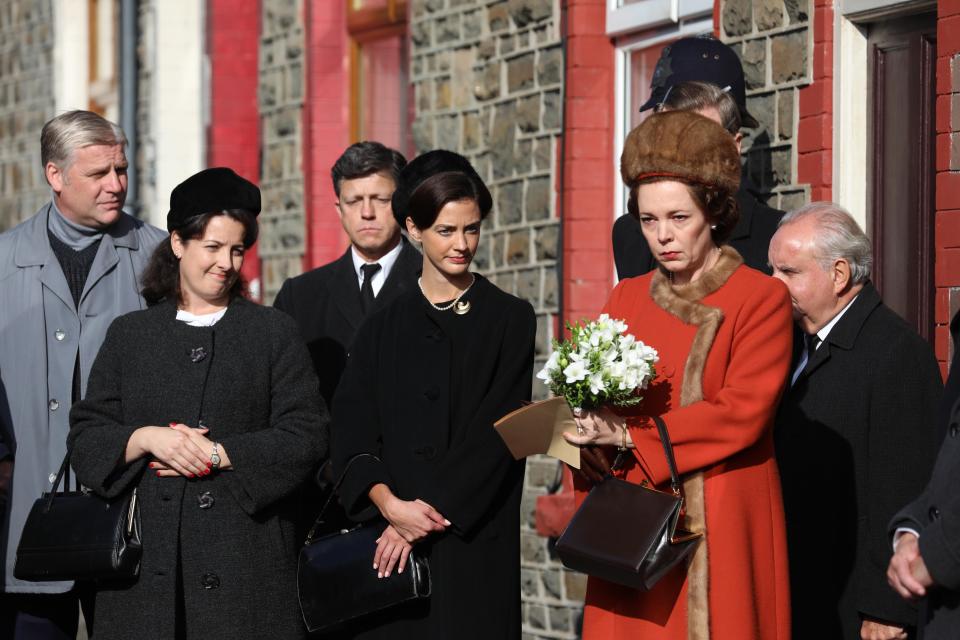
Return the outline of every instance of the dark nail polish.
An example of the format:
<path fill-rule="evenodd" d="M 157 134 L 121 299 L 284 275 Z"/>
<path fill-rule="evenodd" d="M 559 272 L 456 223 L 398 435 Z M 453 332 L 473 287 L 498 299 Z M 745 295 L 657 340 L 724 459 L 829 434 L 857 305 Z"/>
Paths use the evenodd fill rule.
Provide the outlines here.
<path fill-rule="evenodd" d="M 161 476 L 161 472 L 160 471 L 156 471 L 157 478 Z"/>

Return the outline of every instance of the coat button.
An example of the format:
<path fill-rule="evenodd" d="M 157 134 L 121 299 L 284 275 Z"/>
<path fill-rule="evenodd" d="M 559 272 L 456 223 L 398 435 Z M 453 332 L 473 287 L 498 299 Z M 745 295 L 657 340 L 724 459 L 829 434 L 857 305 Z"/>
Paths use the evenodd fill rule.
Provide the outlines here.
<path fill-rule="evenodd" d="M 951 437 L 957 437 L 958 433 L 960 433 L 960 427 L 956 424 L 951 424 L 949 432 Z"/>
<path fill-rule="evenodd" d="M 928 513 L 930 520 L 934 521 L 940 518 L 940 512 L 938 508 L 934 506 L 931 506 Z"/>
<path fill-rule="evenodd" d="M 431 402 L 435 401 L 439 394 L 438 390 L 434 387 L 429 387 L 424 390 L 424 397 Z"/>
<path fill-rule="evenodd" d="M 65 332 L 61 329 L 57 329 L 54 334 L 55 339 L 58 341 L 62 341 L 64 340 L 66 335 Z"/>
<path fill-rule="evenodd" d="M 53 473 L 52 473 L 48 475 L 48 480 L 51 484 L 56 481 L 57 474 Z"/>
<path fill-rule="evenodd" d="M 60 404 L 57 399 L 50 399 L 48 405 L 50 411 L 56 411 L 60 408 Z"/>
<path fill-rule="evenodd" d="M 212 507 L 215 502 L 214 498 L 210 492 L 207 491 L 202 493 L 197 496 L 198 505 L 200 509 L 208 509 Z"/>
<path fill-rule="evenodd" d="M 216 574 L 212 573 L 205 573 L 201 578 L 201 585 L 203 588 L 208 590 L 218 588 L 220 585 L 220 578 Z"/>
<path fill-rule="evenodd" d="M 198 420 L 198 425 L 197 423 L 198 428 L 207 428 L 207 424 L 205 420 L 201 418 L 201 419 Z"/>
<path fill-rule="evenodd" d="M 193 363 L 198 363 L 202 361 L 206 358 L 207 354 L 203 347 L 197 347 L 190 350 L 190 358 Z"/>

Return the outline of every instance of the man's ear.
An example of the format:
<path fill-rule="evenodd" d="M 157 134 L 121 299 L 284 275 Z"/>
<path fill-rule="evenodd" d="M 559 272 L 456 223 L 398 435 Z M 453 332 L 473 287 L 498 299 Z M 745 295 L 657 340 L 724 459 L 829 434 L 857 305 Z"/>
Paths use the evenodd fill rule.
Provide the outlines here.
<path fill-rule="evenodd" d="M 44 168 L 46 180 L 56 194 L 60 194 L 66 181 L 64 173 L 61 168 L 52 162 L 48 162 Z"/>
<path fill-rule="evenodd" d="M 415 224 L 411 217 L 408 216 L 405 220 L 405 223 L 408 235 L 413 239 L 419 243 L 421 242 L 421 231 Z"/>
<path fill-rule="evenodd" d="M 742 153 L 742 147 L 743 135 L 741 132 L 737 132 L 734 136 L 734 140 L 737 148 L 738 153 Z"/>
<path fill-rule="evenodd" d="M 343 213 L 340 200 L 339 201 L 339 198 L 335 200 L 334 205 L 335 208 L 339 217 L 342 219 L 343 215 Z"/>
<path fill-rule="evenodd" d="M 838 295 L 842 294 L 849 288 L 852 283 L 851 278 L 851 271 L 849 263 L 844 259 L 840 258 L 835 261 L 832 268 L 833 285 L 834 293 Z"/>

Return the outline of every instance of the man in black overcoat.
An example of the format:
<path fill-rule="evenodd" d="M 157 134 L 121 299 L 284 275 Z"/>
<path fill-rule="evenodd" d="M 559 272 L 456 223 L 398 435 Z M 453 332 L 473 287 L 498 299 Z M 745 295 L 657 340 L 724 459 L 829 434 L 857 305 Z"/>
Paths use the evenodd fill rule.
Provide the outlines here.
<path fill-rule="evenodd" d="M 888 580 L 901 596 L 910 601 L 920 599 L 919 636 L 925 640 L 953 640 L 960 629 L 960 491 L 960 371 L 957 367 L 960 362 L 960 312 L 954 316 L 950 326 L 954 349 L 954 353 L 941 407 L 941 417 L 947 409 L 946 418 L 938 423 L 947 429 L 930 481 L 923 493 L 900 511 L 892 520 L 889 529 L 894 541 L 894 555 L 888 568 Z"/>
<path fill-rule="evenodd" d="M 406 290 L 415 287 L 422 260 L 420 253 L 403 237 L 392 212 L 391 199 L 399 172 L 407 164 L 402 154 L 376 142 L 360 142 L 349 147 L 334 164 L 331 173 L 337 198 L 335 206 L 350 244 L 343 256 L 335 261 L 286 281 L 275 299 L 274 306 L 290 314 L 297 322 L 309 349 L 320 383 L 320 392 L 329 407 L 346 361 L 346 354 L 360 325 L 366 316 L 384 306 Z"/>
<path fill-rule="evenodd" d="M 680 39 L 664 48 L 658 61 L 651 84 L 651 96 L 640 111 L 657 108 L 664 102 L 673 86 L 683 82 L 694 81 L 707 82 L 728 90 L 738 105 L 742 127 L 756 128 L 761 125 L 746 109 L 745 84 L 742 66 L 735 52 L 728 46 L 709 36 L 698 36 Z M 728 241 L 740 254 L 748 266 L 769 274 L 771 270 L 767 264 L 768 246 L 783 212 L 769 207 L 760 200 L 756 191 L 744 179 L 736 196 L 740 209 L 740 218 Z M 612 238 L 616 270 L 620 279 L 641 275 L 654 269 L 657 264 L 641 231 L 638 220 L 628 213 L 619 217 L 614 224 Z M 738 125 L 731 133 L 739 145 L 740 134 Z"/>
<path fill-rule="evenodd" d="M 782 482 L 789 552 L 794 637 L 805 639 L 907 638 L 916 620 L 916 610 L 888 587 L 885 572 L 890 554 L 887 524 L 900 507 L 924 488 L 935 452 L 937 406 L 943 389 L 939 368 L 931 348 L 914 329 L 882 303 L 879 293 L 870 282 L 871 243 L 849 214 L 832 203 L 814 203 L 786 215 L 771 242 L 769 257 L 774 273 L 790 290 L 796 324 L 804 334 L 775 423 L 775 444 Z"/>

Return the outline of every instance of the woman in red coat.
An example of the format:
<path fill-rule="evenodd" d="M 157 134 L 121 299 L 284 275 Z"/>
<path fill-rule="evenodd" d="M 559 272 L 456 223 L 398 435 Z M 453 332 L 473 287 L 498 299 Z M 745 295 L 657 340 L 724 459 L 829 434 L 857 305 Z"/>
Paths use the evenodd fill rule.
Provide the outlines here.
<path fill-rule="evenodd" d="M 645 481 L 663 487 L 670 476 L 658 435 L 649 415 L 661 415 L 669 430 L 686 497 L 686 528 L 705 534 L 690 562 L 671 571 L 648 593 L 589 578 L 582 637 L 689 640 L 789 639 L 789 591 L 784 519 L 772 438 L 773 416 L 788 373 L 791 347 L 791 305 L 783 284 L 743 265 L 739 253 L 723 243 L 737 222 L 736 194 L 740 172 L 739 154 L 731 137 L 718 124 L 692 112 L 671 112 L 652 115 L 629 135 L 621 160 L 621 174 L 630 191 L 629 209 L 636 216 L 660 268 L 652 273 L 622 281 L 612 293 L 603 311 L 626 322 L 630 333 L 659 351 L 658 375 L 635 410 L 618 415 L 608 410 L 584 413 L 578 419 L 580 435 L 567 434 L 570 441 L 582 445 L 620 445 L 625 431 L 631 454 L 619 475 L 636 484 Z M 590 487 L 578 478 L 578 501 Z"/>

